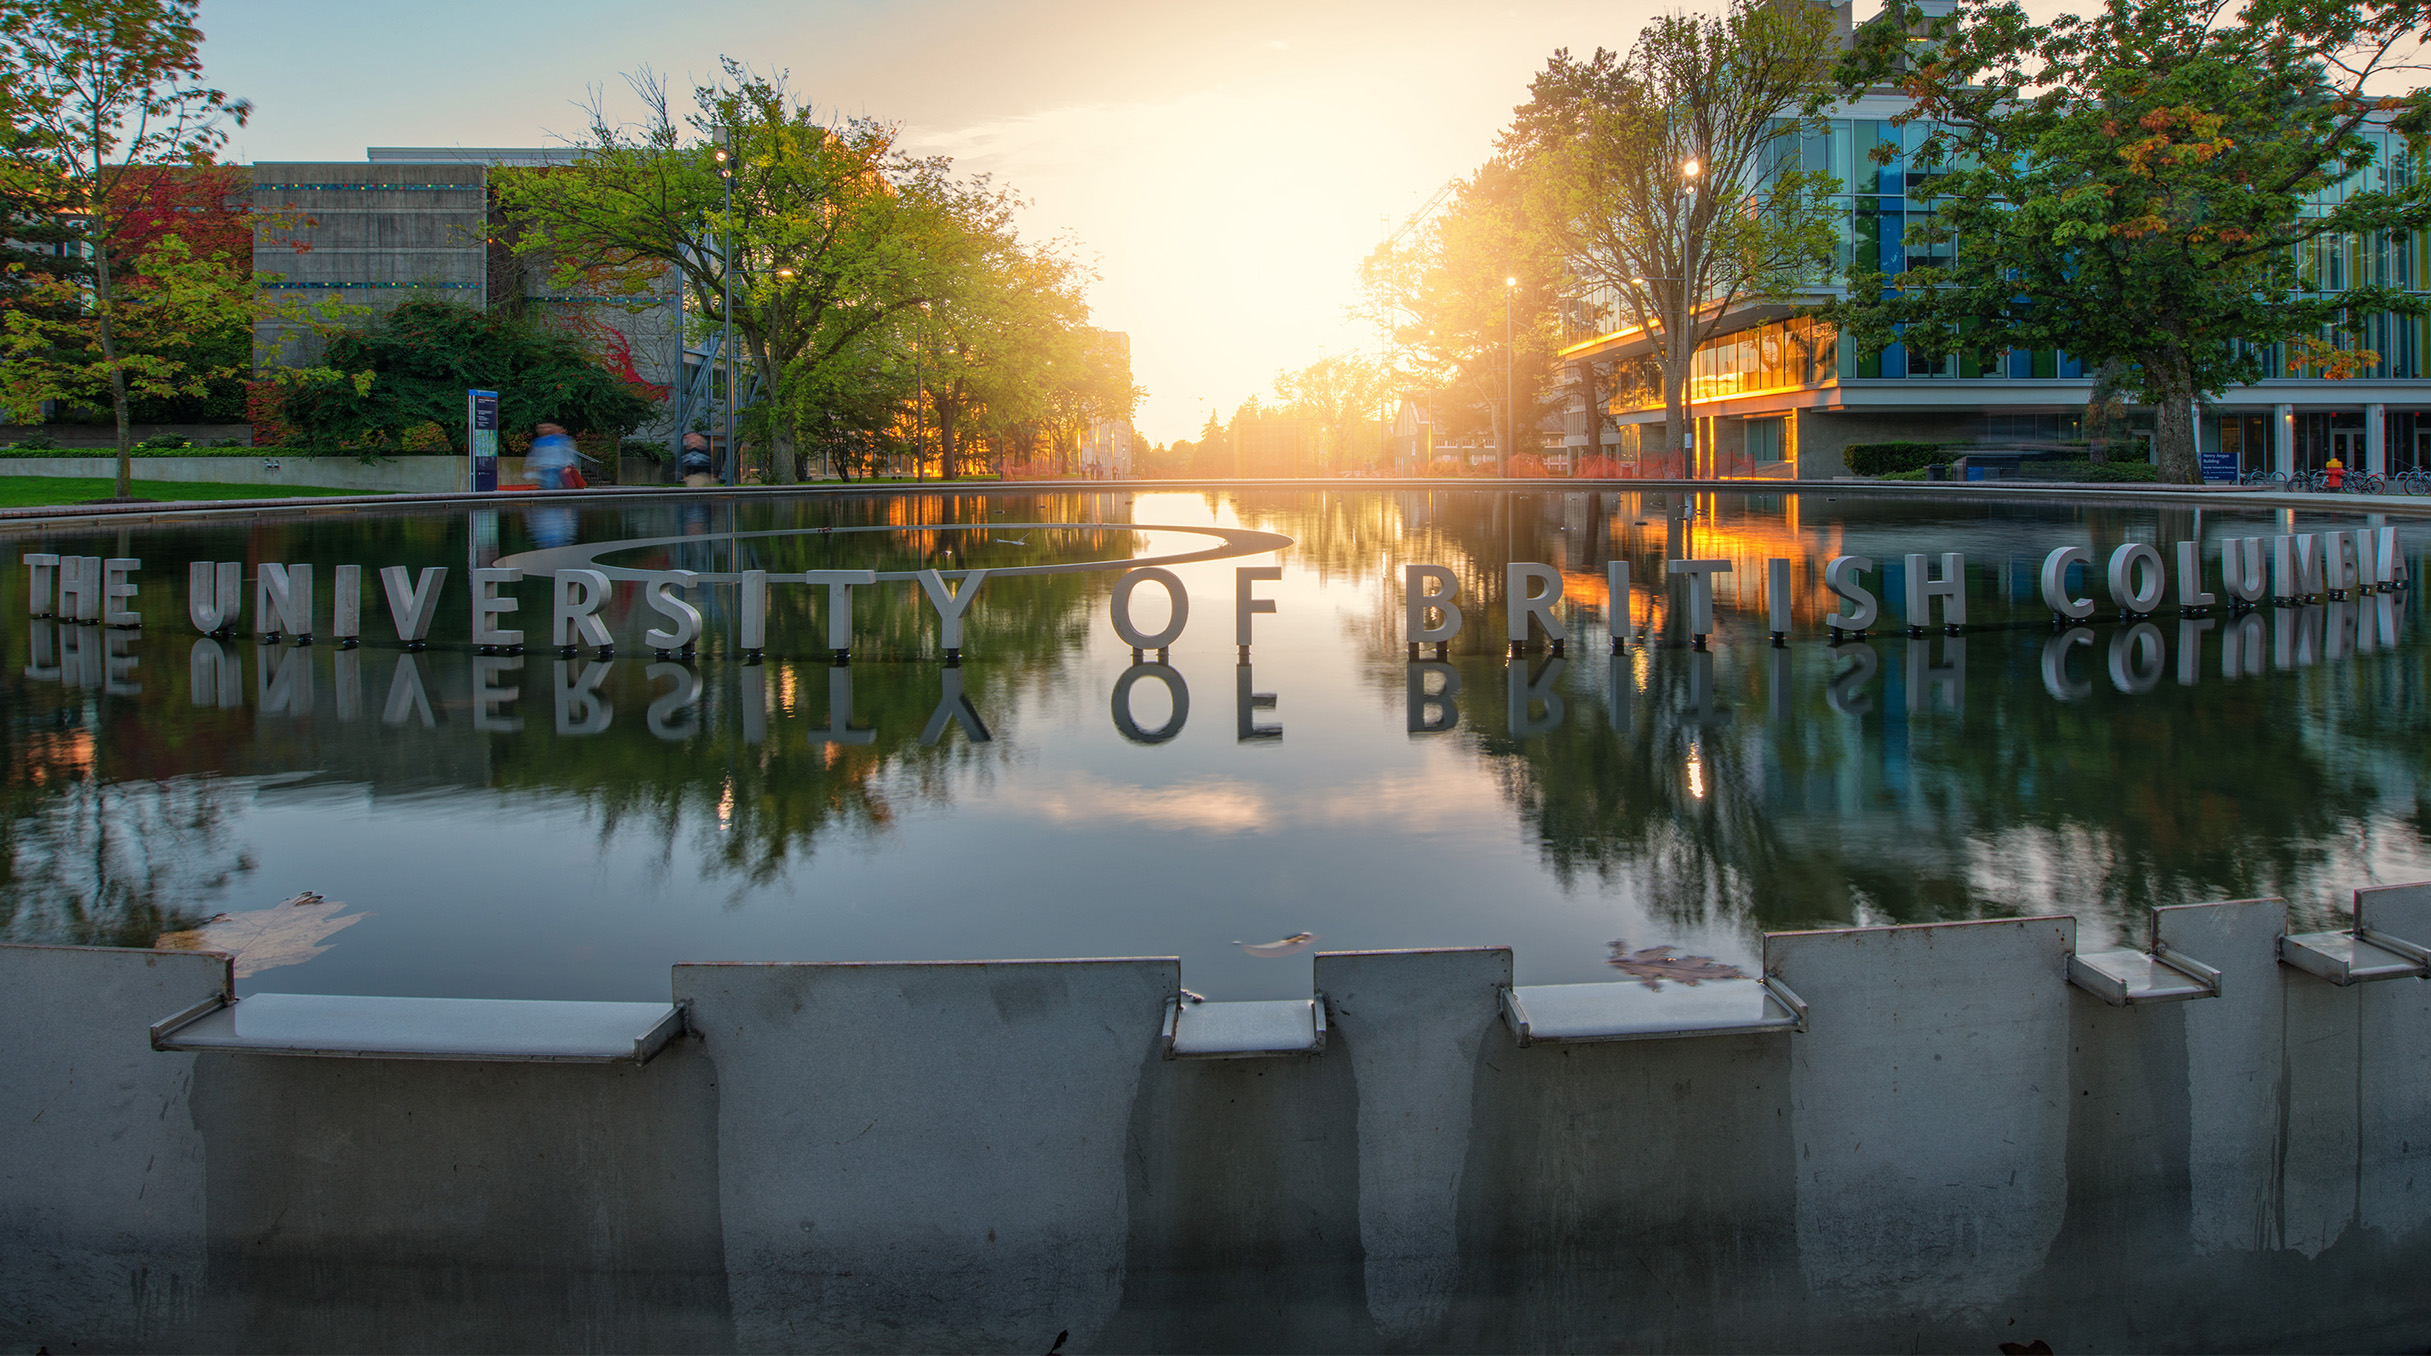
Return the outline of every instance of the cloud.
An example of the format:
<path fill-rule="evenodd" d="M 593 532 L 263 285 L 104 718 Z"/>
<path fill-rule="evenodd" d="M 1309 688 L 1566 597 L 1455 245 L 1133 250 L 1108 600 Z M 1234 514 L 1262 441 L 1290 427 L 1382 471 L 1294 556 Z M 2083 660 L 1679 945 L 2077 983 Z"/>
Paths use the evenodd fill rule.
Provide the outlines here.
<path fill-rule="evenodd" d="M 1415 771 L 1326 786 L 1281 789 L 1218 776 L 1162 787 L 1117 782 L 1082 774 L 1060 779 L 1054 788 L 1001 799 L 996 807 L 1011 814 L 1065 823 L 1130 824 L 1214 834 L 1264 833 L 1280 827 L 1339 829 L 1388 826 L 1398 830 L 1439 830 L 1502 825 L 1508 813 L 1494 789 L 1473 779 L 1436 777 Z"/>

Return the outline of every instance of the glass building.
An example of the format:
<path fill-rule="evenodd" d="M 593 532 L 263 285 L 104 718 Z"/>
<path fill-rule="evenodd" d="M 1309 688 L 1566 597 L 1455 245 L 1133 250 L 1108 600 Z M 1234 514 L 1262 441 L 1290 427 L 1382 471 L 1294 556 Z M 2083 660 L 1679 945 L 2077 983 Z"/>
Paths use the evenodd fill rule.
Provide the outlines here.
<path fill-rule="evenodd" d="M 1875 353 L 1839 341 L 1829 325 L 1797 314 L 1820 297 L 1740 305 L 1698 350 L 1689 389 L 1690 465 L 1664 458 L 1666 412 L 1649 337 L 1634 328 L 1600 329 L 1622 310 L 1616 296 L 1588 294 L 1573 305 L 1562 380 L 1571 396 L 1566 434 L 1575 460 L 1601 454 L 1623 474 L 1826 478 L 1847 473 L 1841 450 L 1873 441 L 1925 441 L 1948 445 L 1954 458 L 1969 449 L 2063 452 L 2082 442 L 2092 374 L 2066 350 L 2013 351 L 1992 365 L 1961 355 L 1927 359 L 1895 343 Z M 2431 385 L 2422 368 L 2431 320 L 2383 313 L 2365 318 L 2361 342 L 2379 362 L 2336 381 L 2314 368 L 2290 368 L 2285 345 L 2271 344 L 2265 369 L 2278 375 L 2220 393 L 2197 411 L 2200 442 L 2212 469 L 2311 471 L 2335 456 L 2346 466 L 2385 472 L 2431 468 Z M 1890 121 L 1906 104 L 1898 95 L 1869 95 L 1836 110 L 1823 134 L 1800 136 L 1794 151 L 1803 168 L 1831 173 L 1842 187 L 1842 274 L 1862 261 L 1894 275 L 1914 261 L 1909 227 L 1933 210 L 1912 157 L 1926 129 Z M 2343 238 L 2309 244 L 2297 261 L 2304 279 L 2327 290 L 2371 282 L 2424 291 L 2424 240 L 2419 233 L 2371 241 Z M 2394 133 L 2381 132 L 2375 162 L 2320 199 L 2403 182 L 2423 170 Z M 2131 406 L 2107 430 L 2112 460 L 2149 456 L 2153 411 Z M 1896 147 L 1886 165 L 1871 158 L 1879 145 Z"/>

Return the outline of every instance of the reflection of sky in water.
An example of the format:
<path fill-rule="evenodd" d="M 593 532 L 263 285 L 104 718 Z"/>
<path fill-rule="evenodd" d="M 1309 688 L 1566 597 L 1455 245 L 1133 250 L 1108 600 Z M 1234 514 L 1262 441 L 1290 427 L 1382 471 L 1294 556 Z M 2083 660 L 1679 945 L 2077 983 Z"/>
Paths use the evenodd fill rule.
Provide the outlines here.
<path fill-rule="evenodd" d="M 19 536 L 15 549 L 143 555 L 148 631 L 130 646 L 140 697 L 75 682 L 93 639 L 26 625 L 24 567 L 9 566 L 10 873 L 0 937 L 125 943 L 312 889 L 372 915 L 314 960 L 248 981 L 272 990 L 637 998 L 663 993 L 669 961 L 1180 954 L 1190 987 L 1223 998 L 1304 993 L 1310 957 L 1257 961 L 1232 945 L 1312 931 L 1323 949 L 1511 944 L 1526 982 L 1607 979 L 1607 943 L 1672 943 L 1747 962 L 1759 930 L 2051 910 L 2080 913 L 2091 941 L 2123 931 L 2147 905 L 2280 891 L 2315 911 L 2353 885 L 2431 875 L 2418 828 L 2425 654 L 2410 594 L 2398 647 L 2338 658 L 2337 609 L 2278 618 L 2311 664 L 2223 679 L 2220 637 L 2163 614 L 2154 690 L 2122 695 L 2110 679 L 2117 624 L 2068 649 L 2063 677 L 2092 691 L 2069 702 L 2048 693 L 2033 567 L 2051 546 L 2286 531 L 2275 516 L 1943 506 L 1844 498 L 1717 500 L 1684 524 L 1675 497 L 1528 495 L 1076 494 L 581 510 L 553 505 L 484 522 L 406 515 L 155 529 L 127 539 Z M 605 732 L 558 734 L 557 657 L 542 644 L 492 683 L 521 695 L 485 711 L 475 698 L 461 571 L 468 560 L 580 539 L 703 537 L 628 565 L 834 569 L 856 550 L 882 570 L 1091 557 L 1082 533 L 1000 544 L 983 532 L 720 541 L 725 530 L 937 519 L 973 521 L 1119 521 L 1268 528 L 1298 539 L 1280 555 L 1183 565 L 1192 619 L 1172 657 L 1191 707 L 1178 737 L 1149 746 L 1119 736 L 1108 703 L 1130 659 L 1105 618 L 1111 573 L 1000 581 L 983 591 L 961 677 L 992 742 L 974 745 L 954 723 L 923 745 L 942 692 L 931 619 L 908 586 L 870 592 L 856 606 L 855 721 L 867 742 L 821 744 L 831 684 L 811 610 L 774 617 L 759 722 L 747 721 L 744 668 L 720 649 L 732 609 L 711 597 L 697 710 L 650 712 L 681 684 L 653 674 L 629 588 L 609 611 L 621 654 L 599 689 Z M 226 645 L 242 682 L 195 681 L 183 562 L 197 558 L 455 567 L 432 649 L 415 661 L 433 717 L 396 707 L 399 658 L 374 583 L 360 652 L 285 649 L 272 673 L 250 637 Z M 1954 693 L 1946 641 L 1884 632 L 1835 656 L 1815 635 L 1823 557 L 1871 553 L 1887 616 L 1899 620 L 1898 554 L 1967 551 L 1973 616 Z M 1557 565 L 1571 590 L 1573 639 L 1550 732 L 1512 738 L 1498 604 L 1476 598 L 1511 558 Z M 1410 561 L 1450 564 L 1466 579 L 1455 730 L 1410 734 L 1397 579 Z M 1731 557 L 1712 655 L 1684 649 L 1660 572 L 1664 554 Z M 1601 618 L 1603 559 L 1617 548 L 1636 564 L 1635 618 L 1671 643 L 1608 658 Z M 1283 564 L 1245 685 L 1232 647 L 1232 569 Z M 1798 558 L 1801 636 L 1782 661 L 1762 640 L 1761 562 Z M 1122 555 L 1201 549 L 1204 537 L 1144 531 Z M 1152 731 L 1168 718 L 1162 686 L 1132 688 L 1135 723 Z M 546 586 L 526 583 L 518 622 L 545 641 Z M 270 680 L 301 658 L 313 689 L 268 702 Z M 1162 595 L 1142 589 L 1138 621 L 1155 626 Z"/>

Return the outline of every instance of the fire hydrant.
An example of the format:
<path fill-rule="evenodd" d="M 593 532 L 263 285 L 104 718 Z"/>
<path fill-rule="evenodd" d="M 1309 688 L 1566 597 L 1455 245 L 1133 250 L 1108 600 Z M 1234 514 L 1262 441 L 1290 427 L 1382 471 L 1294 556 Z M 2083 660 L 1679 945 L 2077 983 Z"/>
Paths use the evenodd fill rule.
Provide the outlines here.
<path fill-rule="evenodd" d="M 2333 456 L 2325 465 L 2325 472 L 2327 488 L 2333 491 L 2340 490 L 2346 470 L 2342 462 Z"/>

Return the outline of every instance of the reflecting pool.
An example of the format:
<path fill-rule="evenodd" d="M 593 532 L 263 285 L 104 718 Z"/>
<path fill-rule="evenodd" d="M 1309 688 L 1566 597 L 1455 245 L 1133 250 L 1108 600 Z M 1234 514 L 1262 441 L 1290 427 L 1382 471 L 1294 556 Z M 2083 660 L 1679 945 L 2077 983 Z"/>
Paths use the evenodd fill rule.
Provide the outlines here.
<path fill-rule="evenodd" d="M 241 990 L 543 998 L 663 998 L 671 961 L 1180 955 L 1186 985 L 1213 998 L 1305 995 L 1313 950 L 1509 944 L 1523 983 L 1614 979 L 1613 948 L 1668 944 L 1745 965 L 1761 931 L 2061 911 L 2081 917 L 2089 946 L 2136 929 L 2146 906 L 2277 893 L 2318 918 L 2355 885 L 2425 878 L 2426 642 L 2414 588 L 2231 614 L 2218 572 L 2221 541 L 2380 526 L 2364 515 L 1800 494 L 1575 492 L 1538 490 L 1015 493 L 608 499 L 472 511 L 373 508 L 11 532 L 5 559 L 7 754 L 0 940 L 243 946 Z M 31 554 L 136 559 L 138 630 L 33 618 Z M 1190 600 L 1180 637 L 1135 659 L 1109 613 L 1122 561 L 1162 561 Z M 1566 650 L 1506 657 L 1506 564 L 1557 570 Z M 1905 555 L 1965 554 L 1965 632 L 1906 634 Z M 1438 564 L 1458 579 L 1465 626 L 1441 657 L 1404 646 L 1403 569 Z M 551 645 L 552 570 L 596 567 L 614 576 L 599 610 L 614 656 Z M 316 643 L 263 637 L 254 596 L 261 565 L 311 565 Z M 2126 542 L 2151 542 L 2170 567 L 2169 600 L 2143 622 L 2117 619 L 2102 564 Z M 1830 643 L 1826 559 L 1868 556 L 1884 616 L 1865 637 Z M 445 567 L 426 649 L 401 645 L 379 570 Z M 188 614 L 191 563 L 240 562 L 243 613 L 231 636 L 206 636 Z M 522 653 L 477 651 L 471 570 L 525 567 L 497 624 L 523 628 Z M 692 570 L 701 635 L 660 657 L 645 633 L 677 624 L 637 577 Z M 948 664 L 922 572 L 991 571 L 966 602 L 960 664 Z M 2097 616 L 2056 631 L 2037 580 L 2050 551 L 2075 544 L 2093 557 L 2069 576 Z M 1722 560 L 1708 645 L 1691 647 L 1687 586 L 1666 561 Z M 1236 570 L 1278 566 L 1248 649 L 1236 648 Z M 339 566 L 360 565 L 361 646 L 329 640 Z M 1767 560 L 1789 560 L 1793 624 L 1785 647 L 1768 642 Z M 743 571 L 768 571 L 764 658 L 744 655 Z M 2178 615 L 2177 542 L 2201 542 L 2207 614 Z M 1630 563 L 1629 646 L 1612 655 L 1606 563 Z M 838 633 L 820 572 L 865 571 Z M 1132 625 L 1162 627 L 1167 595 L 1145 584 L 1130 598 Z M 2399 555 L 2418 563 L 2431 529 L 2391 514 Z"/>

